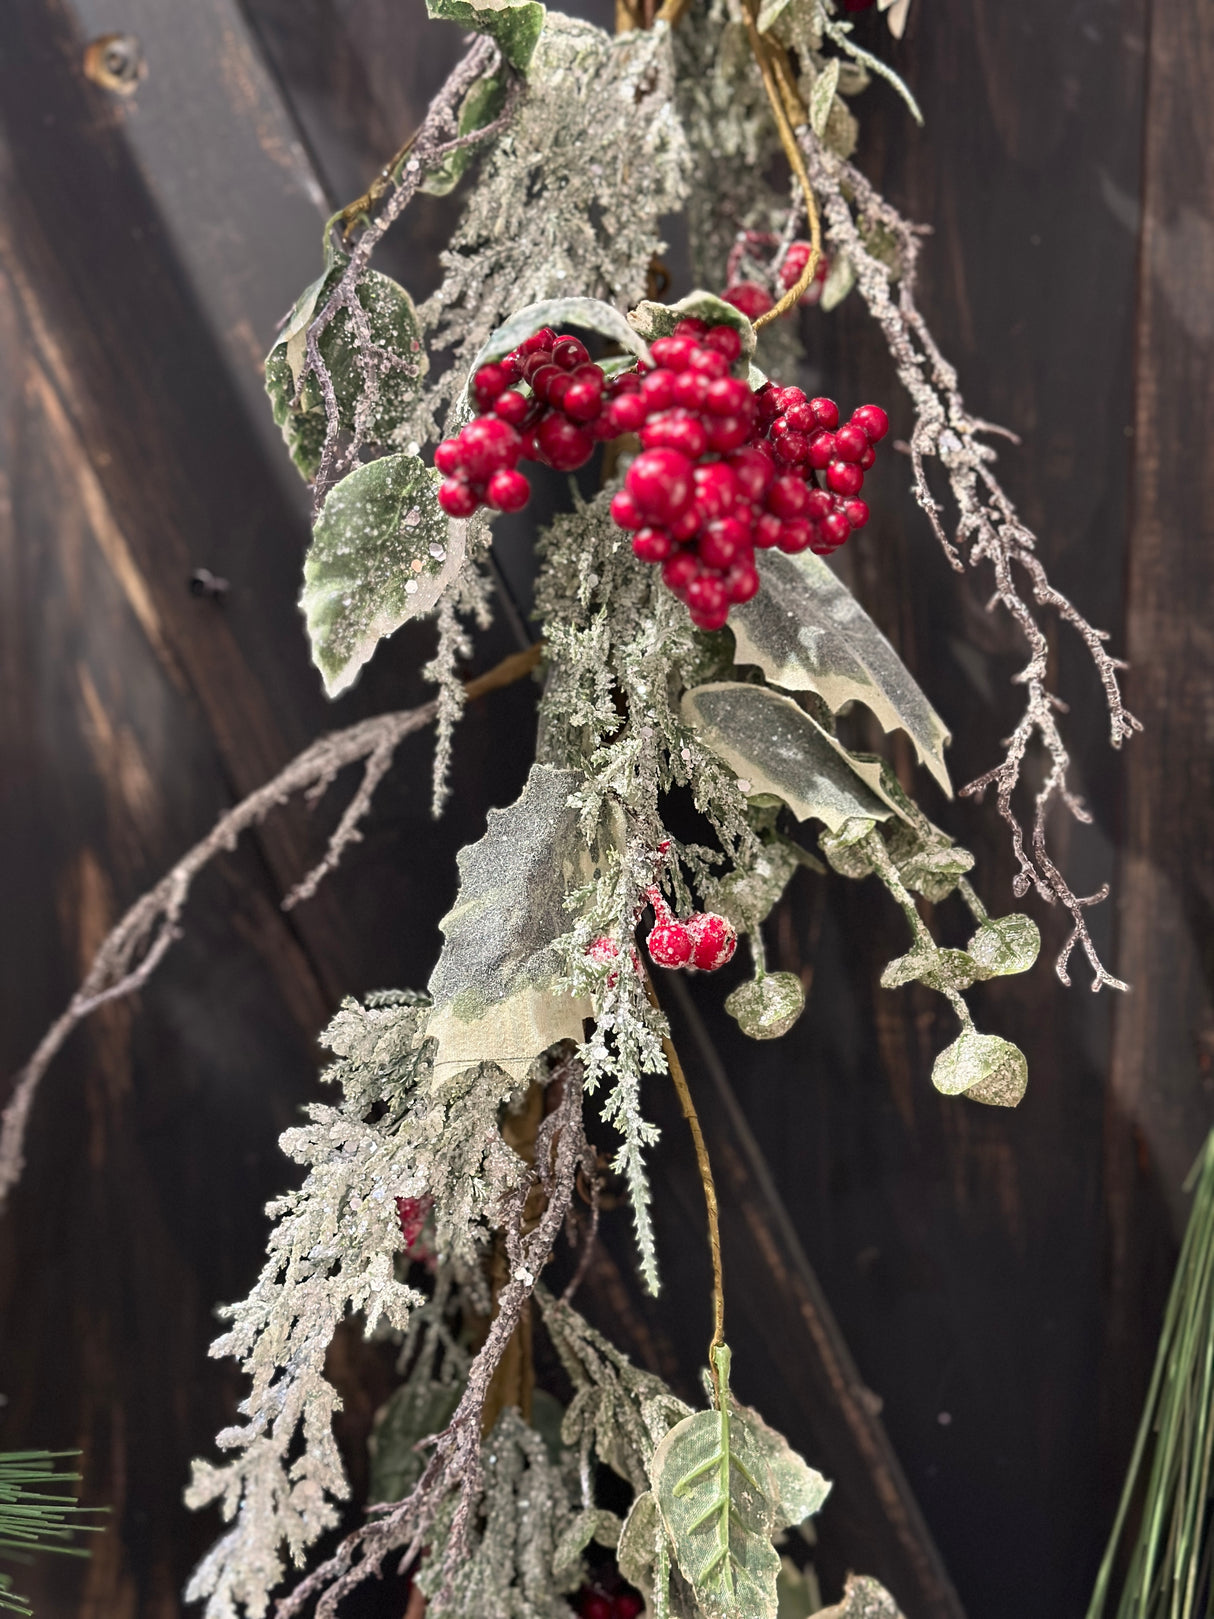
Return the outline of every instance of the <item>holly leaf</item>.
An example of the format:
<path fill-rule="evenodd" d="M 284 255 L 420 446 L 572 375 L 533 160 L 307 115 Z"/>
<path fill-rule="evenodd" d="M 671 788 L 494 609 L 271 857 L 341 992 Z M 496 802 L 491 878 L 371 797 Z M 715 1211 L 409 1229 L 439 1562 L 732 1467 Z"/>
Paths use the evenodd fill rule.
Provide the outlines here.
<path fill-rule="evenodd" d="M 778 551 L 764 551 L 755 558 L 764 586 L 750 602 L 732 608 L 729 626 L 735 637 L 737 664 L 756 664 L 774 685 L 789 691 L 814 690 L 836 714 L 849 701 L 859 701 L 872 710 L 886 732 L 899 727 L 909 735 L 919 758 L 951 797 L 951 787 L 942 752 L 950 734 L 893 648 L 856 599 L 821 560 L 808 551 L 792 557 Z"/>
<path fill-rule="evenodd" d="M 628 314 L 628 321 L 637 332 L 649 342 L 672 334 L 677 324 L 686 317 L 704 320 L 709 326 L 726 325 L 737 331 L 742 341 L 741 357 L 734 368 L 736 374 L 747 374 L 754 353 L 757 339 L 754 327 L 748 318 L 731 304 L 712 293 L 696 290 L 671 306 L 644 299 Z"/>
<path fill-rule="evenodd" d="M 843 749 L 792 700 L 762 685 L 726 682 L 698 686 L 683 696 L 683 719 L 700 733 L 705 744 L 745 782 L 745 795 L 771 793 L 782 799 L 800 820 L 815 818 L 837 833 L 848 819 L 888 820 L 891 810 L 853 770 Z"/>
<path fill-rule="evenodd" d="M 839 82 L 840 64 L 838 58 L 832 58 L 818 75 L 811 91 L 809 112 L 811 128 L 820 139 L 825 130 Z"/>
<path fill-rule="evenodd" d="M 724 1001 L 725 1011 L 736 1020 L 742 1032 L 756 1040 L 779 1038 L 794 1026 L 805 1007 L 805 993 L 800 979 L 790 972 L 775 972 L 742 984 L 730 993 Z"/>
<path fill-rule="evenodd" d="M 368 1503 L 399 1502 L 410 1493 L 424 1469 L 427 1457 L 415 1448 L 419 1442 L 442 1431 L 453 1415 L 463 1391 L 463 1382 L 448 1384 L 427 1382 L 420 1384 L 404 1383 L 376 1413 L 368 1444 L 370 1460 Z"/>
<path fill-rule="evenodd" d="M 1029 970 L 1034 964 L 1040 949 L 1040 935 L 1036 924 L 1026 915 L 1015 913 L 1002 918 L 989 918 L 981 924 L 969 942 L 967 949 L 976 966 L 976 976 L 982 979 L 1015 974 Z"/>
<path fill-rule="evenodd" d="M 601 300 L 580 296 L 544 300 L 525 306 L 514 313 L 490 335 L 473 361 L 470 376 L 482 365 L 500 359 L 513 350 L 528 336 L 545 326 L 558 330 L 570 326 L 597 333 L 619 343 L 638 358 L 648 363 L 650 359 L 648 345 L 624 316 L 613 306 Z"/>
<path fill-rule="evenodd" d="M 301 600 L 314 661 L 323 675 L 328 696 L 335 697 L 349 688 L 381 639 L 395 632 L 404 622 L 430 610 L 463 564 L 466 546 L 466 523 L 448 519 L 437 504 L 436 491 L 441 479 L 417 457 L 399 453 L 359 466 L 331 488 L 318 518 L 304 568 L 304 587 Z"/>
<path fill-rule="evenodd" d="M 484 128 L 497 117 L 504 103 L 507 87 L 505 78 L 498 74 L 487 74 L 476 81 L 463 99 L 458 117 L 458 135 L 464 136 Z M 436 196 L 446 196 L 456 185 L 478 152 L 476 144 L 470 144 L 449 154 L 442 164 L 428 173 L 420 188 L 425 193 Z"/>
<path fill-rule="evenodd" d="M 964 1095 L 972 1100 L 998 1106 L 1015 1106 L 1024 1095 L 1027 1084 L 1027 1063 L 1025 1057 L 1014 1044 L 997 1036 L 981 1034 L 971 1028 L 965 1030 L 937 1056 L 932 1073 L 932 1084 L 945 1095 Z"/>
<path fill-rule="evenodd" d="M 526 71 L 544 26 L 547 9 L 535 0 L 455 0 L 427 0 L 427 13 L 432 19 L 451 21 L 465 29 L 487 34 L 496 42 L 507 61 L 521 72 Z"/>
<path fill-rule="evenodd" d="M 326 411 L 317 379 L 307 371 L 307 329 L 346 269 L 346 259 L 336 256 L 325 273 L 306 289 L 293 308 L 265 362 L 265 384 L 275 418 L 299 473 L 310 482 L 319 468 L 326 434 Z M 360 279 L 357 294 L 366 314 L 377 354 L 378 401 L 362 431 L 371 445 L 388 445 L 394 430 L 407 418 L 429 367 L 416 311 L 408 292 L 391 278 L 371 269 Z M 338 430 L 346 435 L 354 431 L 356 410 L 366 391 L 349 311 L 342 309 L 319 337 L 319 350 L 331 377 L 338 408 Z"/>
<path fill-rule="evenodd" d="M 559 986 L 565 968 L 556 942 L 570 930 L 565 896 L 598 876 L 569 798 L 585 782 L 581 772 L 534 764 L 521 797 L 506 809 L 490 810 L 485 836 L 459 853 L 460 887 L 455 906 L 439 923 L 446 939 L 429 984 L 433 1007 L 426 1034 L 438 1042 L 433 1071 L 442 1079 L 483 1063 L 494 1063 L 517 1080 L 524 1081 L 535 1058 L 562 1039 L 583 1040 L 583 1020 L 593 1015 L 593 1003 L 585 996 L 575 997 Z"/>

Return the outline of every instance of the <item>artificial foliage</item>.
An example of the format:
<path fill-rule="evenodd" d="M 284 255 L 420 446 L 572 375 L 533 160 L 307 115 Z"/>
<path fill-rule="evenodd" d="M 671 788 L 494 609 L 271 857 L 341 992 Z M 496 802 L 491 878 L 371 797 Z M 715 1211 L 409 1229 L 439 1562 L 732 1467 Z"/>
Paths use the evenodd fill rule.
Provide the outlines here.
<path fill-rule="evenodd" d="M 802 982 L 766 957 L 762 926 L 801 866 L 825 882 L 876 878 L 906 918 L 907 947 L 882 973 L 887 987 L 918 981 L 945 997 L 957 1023 L 931 1074 L 951 1106 L 1017 1104 L 1029 1081 L 1024 1056 L 1002 1033 L 977 1029 L 964 994 L 976 982 L 1032 968 L 1041 939 L 1027 914 L 991 915 L 971 855 L 928 819 L 886 757 L 854 748 L 849 712 L 906 737 L 918 768 L 949 796 L 948 726 L 828 559 L 868 523 L 863 477 L 878 455 L 902 456 L 925 521 L 955 568 L 979 567 L 1026 638 L 1023 712 L 997 764 L 963 792 L 993 790 L 1016 852 L 1015 892 L 1064 907 L 1073 924 L 1056 972 L 1082 949 L 1096 989 L 1111 984 L 1084 921 L 1092 897 L 1073 893 L 1046 839 L 1053 810 L 1087 815 L 1072 788 L 1041 614 L 1075 630 L 1105 685 L 1114 746 L 1134 731 L 1103 636 L 1049 582 L 1029 532 L 996 478 L 989 425 L 972 416 L 914 301 L 921 233 L 887 205 L 856 166 L 863 90 L 878 73 L 915 101 L 831 0 L 667 0 L 659 13 L 621 1 L 616 36 L 527 0 L 429 0 L 430 13 L 473 30 L 465 52 L 417 130 L 367 193 L 328 222 L 320 271 L 288 316 L 265 364 L 271 409 L 316 506 L 301 602 L 315 662 L 331 695 L 348 689 L 384 637 L 421 615 L 435 621 L 434 702 L 328 736 L 223 821 L 117 928 L 17 1085 L 0 1142 L 0 1198 L 20 1173 L 22 1132 L 39 1078 L 75 1023 L 99 1002 L 142 985 L 172 942 L 192 879 L 212 856 L 294 791 L 322 792 L 353 761 L 365 772 L 323 859 L 287 900 L 306 898 L 348 848 L 402 737 L 434 721 L 437 814 L 466 697 L 535 672 L 540 682 L 534 755 L 523 791 L 459 857 L 459 890 L 428 987 L 347 1001 L 326 1032 L 333 1098 L 281 1138 L 306 1178 L 274 1204 L 266 1266 L 214 1345 L 250 1378 L 239 1420 L 196 1465 L 187 1500 L 225 1520 L 187 1591 L 210 1619 L 336 1613 L 345 1595 L 385 1567 L 404 1567 L 433 1615 L 600 1619 L 768 1619 L 817 1610 L 811 1518 L 831 1509 L 828 1480 L 732 1394 L 713 1169 L 650 970 L 713 972 L 741 950 L 751 974 L 724 1002 L 746 1036 L 778 1040 L 804 1012 Z M 692 1409 L 593 1330 L 572 1304 L 609 1179 L 631 1206 L 639 1276 L 652 1292 L 673 1260 L 654 1241 L 647 1086 L 678 1087 L 704 1186 L 715 1285 L 702 1408 Z M 349 1315 L 399 1346 L 399 1384 L 372 1438 L 373 1510 L 323 1561 L 312 1558 L 351 1493 L 331 1424 L 340 1399 L 324 1373 L 327 1346 Z M 797 384 L 804 306 L 822 321 L 846 298 L 862 300 L 885 339 L 914 416 L 907 442 L 891 443 L 886 402 L 809 397 Z M 534 645 L 467 686 L 459 673 L 503 588 L 491 554 L 496 514 L 527 509 L 534 477 L 577 473 L 535 535 Z M 463 198 L 438 289 L 421 304 L 370 265 L 375 246 L 422 189 Z M 857 1575 L 831 1615 L 896 1619 L 898 1596 Z M 533 1334 L 545 1332 L 574 1391 L 565 1409 L 534 1383 Z M 669 288 L 663 228 L 681 212 L 694 281 Z M 964 949 L 938 945 L 920 901 L 969 919 Z M 540 1279 L 563 1235 L 574 1244 L 573 1282 L 558 1300 Z M 881 0 L 894 34 L 905 24 L 907 0 Z"/>

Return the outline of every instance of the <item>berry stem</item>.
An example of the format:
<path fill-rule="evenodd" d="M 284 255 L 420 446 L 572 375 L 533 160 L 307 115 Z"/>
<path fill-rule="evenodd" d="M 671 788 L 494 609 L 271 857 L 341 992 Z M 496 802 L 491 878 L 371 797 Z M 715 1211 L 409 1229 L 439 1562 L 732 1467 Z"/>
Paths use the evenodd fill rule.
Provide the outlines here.
<path fill-rule="evenodd" d="M 758 316 L 752 323 L 757 331 L 794 307 L 812 283 L 822 251 L 820 220 L 802 152 L 794 134 L 793 117 L 801 125 L 807 120 L 787 62 L 759 32 L 757 24 L 758 0 L 746 0 L 743 7 L 749 41 L 770 103 L 781 144 L 803 194 L 812 249 L 799 278 L 767 312 Z"/>
<path fill-rule="evenodd" d="M 721 1392 L 715 1352 L 724 1345 L 724 1299 L 718 1204 L 711 1164 L 700 1123 L 682 1065 L 669 1034 L 662 1038 L 663 1048 L 673 1082 L 692 1136 L 706 1203 L 708 1234 L 713 1276 L 713 1331 L 708 1350 L 708 1361 L 719 1405 Z M 661 1013 L 661 1007 L 649 975 L 642 966 L 646 994 L 652 1007 Z"/>

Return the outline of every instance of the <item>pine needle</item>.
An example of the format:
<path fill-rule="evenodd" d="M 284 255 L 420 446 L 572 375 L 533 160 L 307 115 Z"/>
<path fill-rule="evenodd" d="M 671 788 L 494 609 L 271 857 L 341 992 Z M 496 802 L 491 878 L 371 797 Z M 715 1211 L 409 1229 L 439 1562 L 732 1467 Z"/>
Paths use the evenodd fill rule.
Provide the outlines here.
<path fill-rule="evenodd" d="M 83 1516 L 97 1509 L 81 1508 L 70 1494 L 50 1493 L 36 1487 L 46 1484 L 68 1484 L 78 1482 L 81 1475 L 61 1472 L 54 1465 L 59 1459 L 80 1454 L 76 1452 L 23 1451 L 0 1453 L 0 1558 L 18 1562 L 30 1562 L 34 1553 L 50 1552 L 75 1556 L 88 1556 L 87 1550 L 69 1543 L 78 1532 L 97 1532 L 101 1526 L 80 1521 Z M 27 1600 L 11 1589 L 11 1576 L 0 1574 L 0 1611 L 29 1617 L 33 1612 Z"/>

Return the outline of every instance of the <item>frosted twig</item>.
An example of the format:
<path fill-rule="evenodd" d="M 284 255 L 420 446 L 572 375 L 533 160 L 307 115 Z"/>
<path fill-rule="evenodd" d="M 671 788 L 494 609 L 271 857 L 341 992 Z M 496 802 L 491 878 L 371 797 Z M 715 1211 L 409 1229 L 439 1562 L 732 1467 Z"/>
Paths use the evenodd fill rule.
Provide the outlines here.
<path fill-rule="evenodd" d="M 1011 434 L 967 413 L 954 369 L 942 355 L 915 304 L 915 274 L 923 229 L 904 220 L 853 166 L 829 153 L 805 126 L 797 132 L 825 217 L 828 238 L 852 263 L 861 295 L 883 332 L 899 376 L 914 404 L 916 419 L 909 446 L 913 490 L 952 566 L 958 571 L 989 561 L 995 576 L 994 598 L 1013 616 L 1030 646 L 1029 662 L 1014 678 L 1027 692 L 1023 715 L 1005 746 L 1004 761 L 960 790 L 976 797 L 993 785 L 999 813 L 1009 827 L 1019 868 L 1012 887 L 1019 898 L 1032 886 L 1048 903 L 1059 903 L 1069 912 L 1074 926 L 1055 963 L 1059 979 L 1069 985 L 1068 965 L 1076 945 L 1082 946 L 1093 973 L 1092 989 L 1128 987 L 1104 968 L 1087 928 L 1083 912 L 1107 896 L 1107 887 L 1092 896 L 1076 896 L 1047 851 L 1046 823 L 1056 802 L 1083 823 L 1091 819 L 1069 784 L 1070 759 L 1055 717 L 1065 706 L 1047 684 L 1048 640 L 1025 596 L 1074 628 L 1086 647 L 1102 683 L 1109 715 L 1111 745 L 1116 749 L 1142 726 L 1123 704 L 1118 675 L 1127 666 L 1104 650 L 1107 633 L 1093 627 L 1051 584 L 1036 552 L 1036 541 L 991 470 L 996 453 L 977 436 L 984 433 Z M 1030 744 L 1037 738 L 1050 761 L 1045 781 L 1036 795 L 1031 835 L 1011 804 Z M 932 493 L 924 468 L 927 458 L 938 458 L 946 472 L 959 517 L 954 536 L 945 531 L 943 507 Z M 879 232 L 897 244 L 898 272 L 869 250 L 865 234 Z M 1029 579 L 1028 593 L 1017 586 L 1016 567 Z"/>
<path fill-rule="evenodd" d="M 366 423 L 373 419 L 379 395 L 379 368 L 385 357 L 374 344 L 367 316 L 358 296 L 358 287 L 378 242 L 416 194 L 425 176 L 456 151 L 500 133 L 509 123 L 522 84 L 511 71 L 505 104 L 499 117 L 483 127 L 462 136 L 458 134 L 458 112 L 470 88 L 487 73 L 508 70 L 494 41 L 479 35 L 430 103 L 425 119 L 407 147 L 402 166 L 385 171 L 391 185 L 378 199 L 372 194 L 366 201 L 378 200 L 382 203 L 360 232 L 341 277 L 308 327 L 306 338 L 306 362 L 297 381 L 297 398 L 309 373 L 315 376 L 326 411 L 326 434 L 319 468 L 314 483 L 314 504 L 318 511 L 330 486 L 355 463 L 363 443 Z M 340 413 L 333 379 L 320 350 L 320 340 L 327 327 L 343 309 L 353 324 L 357 357 L 363 382 L 351 441 L 340 448 Z"/>
<path fill-rule="evenodd" d="M 316 740 L 270 781 L 220 817 L 213 830 L 127 911 L 101 944 L 80 987 L 18 1075 L 0 1120 L 0 1214 L 23 1171 L 25 1134 L 35 1094 L 45 1072 L 75 1027 L 100 1006 L 135 993 L 149 981 L 173 942 L 181 935 L 180 921 L 193 881 L 218 853 L 233 850 L 241 833 L 261 823 L 271 811 L 302 791 L 312 800 L 322 795 L 345 767 L 365 760 L 363 779 L 330 839 L 324 858 L 283 901 L 285 909 L 312 895 L 323 878 L 335 868 L 347 846 L 360 838 L 359 825 L 371 807 L 373 796 L 403 738 L 431 723 L 438 712 L 437 700 L 417 708 L 380 715 Z M 465 686 L 465 696 L 473 698 L 523 677 L 538 661 L 542 648 L 539 644 L 511 656 Z"/>
<path fill-rule="evenodd" d="M 469 1528 L 483 1489 L 481 1418 L 494 1373 L 526 1308 L 572 1203 L 577 1175 L 587 1152 L 582 1119 L 582 1070 L 576 1058 L 568 1058 L 555 1069 L 549 1084 L 561 1084 L 560 1101 L 539 1127 L 531 1179 L 512 1196 L 504 1213 L 511 1275 L 498 1297 L 497 1311 L 484 1344 L 470 1366 L 465 1392 L 447 1428 L 435 1439 L 433 1453 L 413 1492 L 402 1502 L 376 1511 L 371 1521 L 348 1535 L 333 1555 L 276 1604 L 277 1619 L 290 1619 L 316 1598 L 315 1619 L 332 1619 L 342 1598 L 365 1579 L 379 1573 L 386 1558 L 403 1547 L 402 1572 L 418 1556 L 441 1505 L 454 1489 L 460 1493 L 444 1553 L 444 1574 L 450 1578 L 467 1551 Z M 524 1231 L 524 1210 L 530 1188 L 539 1185 L 545 1192 L 547 1203 L 533 1230 Z"/>

